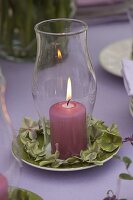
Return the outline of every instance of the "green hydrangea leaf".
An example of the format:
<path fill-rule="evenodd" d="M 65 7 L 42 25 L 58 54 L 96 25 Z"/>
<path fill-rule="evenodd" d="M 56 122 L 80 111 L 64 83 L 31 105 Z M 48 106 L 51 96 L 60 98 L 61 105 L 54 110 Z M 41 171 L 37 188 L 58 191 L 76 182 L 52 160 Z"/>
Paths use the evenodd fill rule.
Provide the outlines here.
<path fill-rule="evenodd" d="M 113 151 L 117 148 L 122 145 L 122 138 L 119 136 L 111 134 L 109 134 L 106 132 L 102 134 L 102 136 L 97 139 L 97 142 L 101 148 L 103 150 L 108 152 L 112 152 Z"/>
<path fill-rule="evenodd" d="M 30 191 L 20 188 L 9 186 L 8 195 L 8 200 L 43 200 L 41 197 L 34 193 Z"/>
<path fill-rule="evenodd" d="M 113 123 L 110 127 L 107 128 L 108 133 L 111 134 L 118 136 L 120 136 L 118 129 L 116 124 Z"/>
<path fill-rule="evenodd" d="M 89 124 L 88 129 L 88 134 L 90 139 L 91 137 L 92 142 L 94 140 L 95 142 L 95 139 L 101 135 L 103 131 L 104 131 L 108 128 L 107 127 L 104 123 L 104 122 L 100 120 L 92 119 Z"/>
<path fill-rule="evenodd" d="M 25 117 L 22 122 L 22 127 L 26 129 L 27 128 L 34 128 L 38 129 L 39 127 L 38 122 L 36 121 L 34 121 L 30 118 Z"/>
<path fill-rule="evenodd" d="M 92 162 L 95 158 L 96 160 L 97 154 L 96 152 L 91 152 L 91 154 L 89 150 L 85 150 L 87 151 L 81 151 L 80 155 L 82 160 L 85 161 Z"/>
<path fill-rule="evenodd" d="M 126 169 L 128 169 L 132 162 L 132 161 L 129 157 L 125 156 L 126 157 L 122 157 L 124 158 L 122 159 L 126 166 Z"/>
<path fill-rule="evenodd" d="M 72 157 L 71 157 L 65 160 L 65 163 L 71 163 L 76 164 L 74 163 L 79 163 L 80 161 L 79 157 L 74 156 Z"/>
<path fill-rule="evenodd" d="M 90 153 L 87 157 L 86 155 L 85 161 L 92 163 L 96 158 L 97 157 L 97 153 L 95 152 Z"/>
<path fill-rule="evenodd" d="M 63 161 L 57 161 L 57 160 L 51 164 L 51 167 L 56 168 L 60 167 L 63 163 Z"/>
<path fill-rule="evenodd" d="M 92 162 L 96 165 L 101 166 L 103 165 L 103 162 L 102 161 L 95 160 Z"/>
<path fill-rule="evenodd" d="M 53 159 L 49 160 L 44 160 L 39 163 L 40 166 L 46 166 L 55 162 L 55 160 Z"/>
<path fill-rule="evenodd" d="M 129 180 L 133 180 L 133 176 L 132 176 L 129 174 L 125 173 L 121 173 L 119 176 L 120 179 Z"/>

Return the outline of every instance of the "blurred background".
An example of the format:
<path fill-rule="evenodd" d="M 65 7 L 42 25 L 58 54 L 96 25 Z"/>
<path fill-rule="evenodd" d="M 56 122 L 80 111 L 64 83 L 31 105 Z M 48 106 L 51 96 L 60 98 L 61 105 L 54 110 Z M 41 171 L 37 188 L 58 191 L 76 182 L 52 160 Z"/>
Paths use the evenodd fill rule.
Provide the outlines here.
<path fill-rule="evenodd" d="M 36 53 L 36 42 L 34 30 L 34 25 L 39 22 L 47 19 L 64 17 L 71 18 L 75 18 L 80 19 L 86 21 L 90 25 L 121 20 L 128 20 L 127 14 L 129 9 L 132 10 L 133 6 L 133 0 L 22 0 L 24 1 L 18 0 L 0 0 L 0 36 L 1 34 L 0 41 L 0 56 L 5 58 L 9 60 L 21 61 L 28 60 L 34 60 Z"/>
<path fill-rule="evenodd" d="M 129 8 L 131 9 L 133 5 L 133 1 L 131 0 L 77 0 L 77 17 L 81 19 L 87 19 L 87 22 L 90 24 L 109 22 L 123 20 L 127 20 L 127 11 Z"/>

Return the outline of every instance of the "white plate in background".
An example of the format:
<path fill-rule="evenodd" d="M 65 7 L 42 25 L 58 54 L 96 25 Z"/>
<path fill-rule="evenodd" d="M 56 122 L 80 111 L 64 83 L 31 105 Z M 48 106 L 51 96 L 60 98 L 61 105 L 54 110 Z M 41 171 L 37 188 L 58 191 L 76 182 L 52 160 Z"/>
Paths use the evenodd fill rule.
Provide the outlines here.
<path fill-rule="evenodd" d="M 122 77 L 121 71 L 122 67 L 121 62 L 123 58 L 131 59 L 132 45 L 132 39 L 130 38 L 131 39 L 127 39 L 115 42 L 109 45 L 102 49 L 99 55 L 99 60 L 102 68 L 104 69 L 110 73 L 117 76 Z"/>

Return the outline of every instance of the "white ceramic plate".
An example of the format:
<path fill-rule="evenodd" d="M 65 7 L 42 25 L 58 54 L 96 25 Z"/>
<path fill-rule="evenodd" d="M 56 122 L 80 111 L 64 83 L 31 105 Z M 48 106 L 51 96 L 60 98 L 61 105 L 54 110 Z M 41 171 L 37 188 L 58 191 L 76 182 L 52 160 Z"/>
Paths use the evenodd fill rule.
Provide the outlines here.
<path fill-rule="evenodd" d="M 121 64 L 122 59 L 127 58 L 127 59 L 131 59 L 132 44 L 132 40 L 130 39 L 126 39 L 124 40 L 118 41 L 113 43 L 109 45 L 103 49 L 101 51 L 99 55 L 99 60 L 102 68 L 109 72 L 110 73 L 117 76 L 122 77 L 121 70 L 122 67 Z"/>
<path fill-rule="evenodd" d="M 38 166 L 40 165 L 33 164 L 30 162 L 29 162 L 26 160 L 22 158 L 21 160 L 25 163 L 33 167 L 45 170 L 52 171 L 77 171 L 91 168 L 99 166 L 100 165 L 91 165 L 80 167 L 75 167 L 71 168 L 73 167 L 69 168 L 54 168 L 48 167 L 42 166 L 44 167 Z M 118 148 L 114 153 L 114 154 L 107 158 L 108 159 L 103 160 L 103 164 L 108 161 L 112 158 L 113 158 L 113 156 L 117 154 L 120 148 Z M 17 158 L 15 155 L 13 148 L 12 149 L 12 153 L 15 158 L 16 160 Z"/>

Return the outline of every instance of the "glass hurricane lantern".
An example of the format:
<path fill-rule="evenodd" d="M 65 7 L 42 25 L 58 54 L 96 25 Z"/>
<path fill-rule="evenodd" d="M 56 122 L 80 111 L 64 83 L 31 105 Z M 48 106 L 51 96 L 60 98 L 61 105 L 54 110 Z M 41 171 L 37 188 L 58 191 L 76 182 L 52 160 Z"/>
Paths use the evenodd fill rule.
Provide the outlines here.
<path fill-rule="evenodd" d="M 36 64 L 34 69 L 32 93 L 35 104 L 40 118 L 43 125 L 44 137 L 44 147 L 47 148 L 51 143 L 51 153 L 59 152 L 59 158 L 64 160 L 72 156 L 80 156 L 80 151 L 86 148 L 88 144 L 87 127 L 92 114 L 96 96 L 96 79 L 92 64 L 88 53 L 87 42 L 87 31 L 88 27 L 87 24 L 79 20 L 62 18 L 60 19 L 53 19 L 40 22 L 35 27 L 37 42 L 37 49 Z"/>

